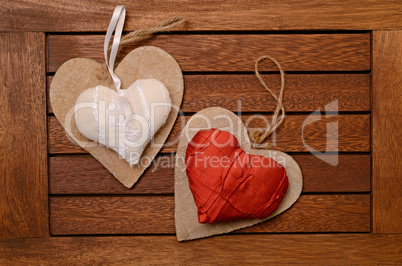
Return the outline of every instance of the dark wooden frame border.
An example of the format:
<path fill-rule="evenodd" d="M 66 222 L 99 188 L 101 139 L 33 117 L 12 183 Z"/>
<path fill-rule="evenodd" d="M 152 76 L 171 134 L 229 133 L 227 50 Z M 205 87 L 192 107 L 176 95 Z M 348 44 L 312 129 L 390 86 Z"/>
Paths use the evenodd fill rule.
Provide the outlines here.
<path fill-rule="evenodd" d="M 25 17 L 16 15 L 20 10 L 10 2 L 2 4 L 13 8 L 0 21 L 0 30 L 26 31 L 30 30 L 43 32 L 0 33 L 1 92 L 0 103 L 0 146 L 2 150 L 0 164 L 1 173 L 0 202 L 1 225 L 0 230 L 0 263 L 19 262 L 65 262 L 69 257 L 73 263 L 82 259 L 88 262 L 123 262 L 125 258 L 140 262 L 191 262 L 198 258 L 210 262 L 307 262 L 312 259 L 317 261 L 339 263 L 340 259 L 352 262 L 385 263 L 401 263 L 402 225 L 401 221 L 402 193 L 402 163 L 401 135 L 402 123 L 401 115 L 402 97 L 402 31 L 386 29 L 401 29 L 400 17 L 401 5 L 391 1 L 379 1 L 358 13 L 364 18 L 359 20 L 354 10 L 362 3 L 348 1 L 350 12 L 341 17 L 314 2 L 311 10 L 302 19 L 309 22 L 309 16 L 321 11 L 332 16 L 334 25 L 322 27 L 328 29 L 377 29 L 372 35 L 372 193 L 372 234 L 292 234 L 246 235 L 239 238 L 231 235 L 178 244 L 173 236 L 59 237 L 49 237 L 48 202 L 45 72 L 46 59 L 44 31 L 53 30 L 79 31 L 104 29 L 106 25 L 96 24 L 99 20 L 94 20 L 85 27 L 80 28 L 77 20 L 67 28 L 61 28 L 60 19 L 49 13 L 52 9 L 37 8 L 36 16 L 29 25 Z M 281 25 L 278 19 L 269 28 L 273 30 L 284 29 L 317 29 L 321 16 L 311 22 L 298 25 Z M 243 28 L 230 28 L 226 21 L 209 15 L 210 21 L 223 22 L 214 24 L 220 30 L 238 30 Z M 209 29 L 210 25 L 203 20 L 189 26 L 190 30 Z M 376 14 L 384 19 L 374 23 L 372 19 Z M 77 9 L 75 14 L 79 17 L 88 14 Z M 21 24 L 6 18 L 14 15 Z M 248 25 L 248 30 L 260 30 L 260 28 Z M 38 21 L 41 13 L 45 15 L 45 20 Z M 129 19 L 128 28 L 133 28 L 133 21 Z M 268 253 L 253 252 L 257 248 Z M 145 25 L 154 21 L 141 22 Z"/>
<path fill-rule="evenodd" d="M 373 31 L 372 64 L 372 209 L 373 233 L 402 233 L 402 161 L 402 79 L 402 31 Z"/>

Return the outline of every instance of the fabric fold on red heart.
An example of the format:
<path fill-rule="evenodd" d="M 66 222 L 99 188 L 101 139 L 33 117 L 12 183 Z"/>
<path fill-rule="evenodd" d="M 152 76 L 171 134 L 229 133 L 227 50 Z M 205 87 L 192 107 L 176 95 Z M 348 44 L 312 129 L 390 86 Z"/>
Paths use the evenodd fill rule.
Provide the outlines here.
<path fill-rule="evenodd" d="M 262 219 L 272 214 L 280 205 L 288 189 L 289 183 L 285 168 L 271 158 L 262 156 L 248 154 L 241 149 L 238 141 L 235 136 L 228 132 L 216 129 L 206 129 L 198 131 L 189 144 L 186 151 L 186 171 L 189 181 L 189 185 L 198 209 L 198 219 L 200 223 L 214 223 L 248 219 Z"/>

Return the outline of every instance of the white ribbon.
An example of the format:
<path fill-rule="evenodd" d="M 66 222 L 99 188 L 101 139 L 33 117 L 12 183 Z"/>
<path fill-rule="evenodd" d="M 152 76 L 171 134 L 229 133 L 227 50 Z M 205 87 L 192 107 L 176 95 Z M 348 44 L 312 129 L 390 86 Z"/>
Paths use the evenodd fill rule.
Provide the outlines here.
<path fill-rule="evenodd" d="M 123 29 L 125 19 L 126 11 L 125 6 L 117 6 L 114 11 L 105 37 L 104 47 L 104 51 L 105 61 L 108 69 L 112 78 L 118 94 L 120 103 L 123 108 L 125 115 L 128 116 L 131 114 L 131 109 L 128 100 L 124 95 L 124 91 L 120 89 L 121 85 L 121 80 L 114 74 L 113 70 L 117 53 L 119 46 Z M 113 42 L 110 54 L 109 61 L 107 56 L 109 43 L 113 32 L 114 32 Z"/>

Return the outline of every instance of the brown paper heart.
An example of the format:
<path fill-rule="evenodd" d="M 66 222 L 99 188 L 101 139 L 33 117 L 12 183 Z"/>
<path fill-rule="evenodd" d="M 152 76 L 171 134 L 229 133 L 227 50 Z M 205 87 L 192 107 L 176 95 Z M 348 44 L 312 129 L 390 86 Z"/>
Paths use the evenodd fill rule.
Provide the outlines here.
<path fill-rule="evenodd" d="M 172 108 L 165 123 L 154 136 L 154 138 L 145 149 L 141 157 L 140 163 L 132 167 L 115 152 L 95 142 L 91 141 L 80 134 L 75 122 L 74 111 L 74 106 L 79 95 L 85 90 L 99 85 L 103 85 L 114 89 L 112 79 L 102 79 L 104 69 L 101 64 L 93 60 L 84 58 L 75 58 L 68 61 L 63 64 L 56 73 L 50 87 L 50 99 L 53 111 L 56 117 L 69 135 L 76 143 L 86 150 L 103 165 L 122 183 L 128 188 L 132 187 L 152 161 L 161 148 L 168 136 L 178 115 L 178 109 L 182 101 L 184 89 L 184 85 L 182 73 L 178 64 L 172 56 L 163 50 L 159 48 L 151 46 L 145 46 L 136 49 L 129 53 L 121 62 L 115 70 L 116 75 L 121 79 L 122 84 L 121 88 L 125 89 L 138 79 L 148 79 L 152 78 L 157 79 L 164 83 L 166 87 L 169 91 L 172 103 Z"/>
<path fill-rule="evenodd" d="M 182 241 L 196 239 L 229 232 L 254 225 L 267 220 L 278 215 L 292 206 L 295 201 L 299 198 L 302 188 L 303 183 L 301 170 L 293 158 L 285 153 L 272 150 L 260 150 L 252 149 L 246 128 L 239 117 L 232 112 L 223 108 L 215 107 L 211 107 L 203 110 L 193 115 L 184 128 L 181 138 L 179 142 L 176 155 L 175 176 L 175 219 L 177 240 Z M 239 142 L 242 149 L 248 153 L 258 155 L 270 157 L 279 163 L 285 166 L 286 171 L 289 181 L 289 186 L 286 194 L 281 204 L 273 214 L 263 219 L 243 220 L 211 224 L 202 224 L 198 222 L 197 208 L 189 186 L 188 178 L 186 174 L 185 157 L 187 145 L 198 131 L 207 128 L 215 128 L 229 132 L 235 136 Z"/>

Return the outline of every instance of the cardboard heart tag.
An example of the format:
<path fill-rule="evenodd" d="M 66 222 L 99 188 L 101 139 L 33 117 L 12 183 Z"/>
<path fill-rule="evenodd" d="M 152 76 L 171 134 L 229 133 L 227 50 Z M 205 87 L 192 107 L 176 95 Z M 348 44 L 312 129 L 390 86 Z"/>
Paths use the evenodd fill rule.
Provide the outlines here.
<path fill-rule="evenodd" d="M 132 187 L 152 161 L 161 148 L 169 134 L 177 117 L 183 96 L 184 88 L 183 76 L 180 67 L 173 57 L 162 49 L 151 46 L 144 46 L 134 50 L 127 55 L 116 68 L 115 73 L 121 80 L 121 88 L 126 89 L 138 79 L 156 79 L 162 82 L 169 91 L 172 104 L 172 107 L 165 124 L 156 132 L 153 139 L 146 147 L 142 154 L 140 162 L 132 167 L 114 151 L 88 139 L 81 134 L 76 125 L 74 110 L 75 103 L 82 92 L 88 89 L 101 85 L 110 88 L 114 88 L 112 79 L 104 79 L 104 68 L 101 64 L 93 60 L 84 58 L 75 58 L 66 62 L 59 68 L 54 77 L 50 87 L 49 96 L 53 111 L 56 117 L 64 128 L 69 136 L 79 145 L 86 150 L 103 165 L 123 184 L 128 188 Z"/>
<path fill-rule="evenodd" d="M 192 116 L 184 128 L 182 135 L 177 148 L 175 170 L 175 220 L 177 239 L 180 241 L 196 239 L 225 233 L 251 226 L 267 220 L 276 216 L 283 212 L 292 206 L 300 196 L 303 182 L 300 168 L 293 158 L 285 153 L 273 150 L 252 149 L 246 128 L 240 118 L 232 112 L 223 108 L 215 107 L 211 107 L 203 110 Z M 229 132 L 234 135 L 237 139 L 242 149 L 247 153 L 262 156 L 269 157 L 285 167 L 289 182 L 289 187 L 278 209 L 268 217 L 262 219 L 240 220 L 227 222 L 203 224 L 198 222 L 197 207 L 190 189 L 187 175 L 185 162 L 186 152 L 188 144 L 199 130 L 213 128 Z"/>

